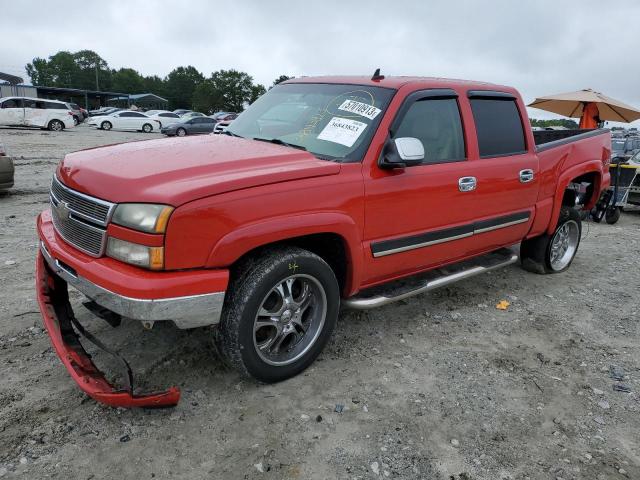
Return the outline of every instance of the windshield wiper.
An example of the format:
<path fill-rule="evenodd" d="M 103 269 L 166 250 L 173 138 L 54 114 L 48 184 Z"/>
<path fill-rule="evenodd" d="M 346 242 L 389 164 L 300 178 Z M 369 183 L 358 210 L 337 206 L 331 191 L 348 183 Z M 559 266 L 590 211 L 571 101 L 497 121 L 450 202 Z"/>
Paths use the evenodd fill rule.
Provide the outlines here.
<path fill-rule="evenodd" d="M 254 137 L 253 139 L 259 141 L 267 142 L 271 143 L 285 146 L 298 149 L 301 150 L 307 151 L 306 147 L 305 147 L 301 145 L 292 144 L 284 141 L 278 138 L 267 139 L 267 138 Z"/>

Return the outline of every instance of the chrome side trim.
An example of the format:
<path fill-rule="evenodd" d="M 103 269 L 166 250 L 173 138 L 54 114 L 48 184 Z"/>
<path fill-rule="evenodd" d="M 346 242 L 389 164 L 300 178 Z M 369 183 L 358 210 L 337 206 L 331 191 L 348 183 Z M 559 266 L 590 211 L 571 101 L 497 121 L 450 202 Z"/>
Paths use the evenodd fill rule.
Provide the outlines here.
<path fill-rule="evenodd" d="M 471 232 L 458 235 L 435 240 L 406 246 L 384 251 L 373 253 L 374 258 L 376 258 L 411 250 L 442 243 L 464 238 L 472 236 L 474 232 Z"/>
<path fill-rule="evenodd" d="M 151 322 L 163 320 L 172 320 L 179 328 L 184 329 L 212 325 L 219 323 L 225 296 L 225 292 L 217 292 L 205 294 L 161 299 L 140 299 L 123 296 L 99 286 L 79 275 L 73 273 L 50 254 L 45 245 L 41 240 L 40 249 L 46 262 L 55 274 L 99 305 L 124 317 L 145 322 Z"/>
<path fill-rule="evenodd" d="M 474 229 L 474 234 L 482 233 L 487 232 L 506 227 L 522 223 L 525 223 L 529 221 L 529 218 L 525 218 L 523 219 L 516 220 L 514 221 L 508 222 L 493 226 L 489 227 L 482 228 L 475 230 Z"/>

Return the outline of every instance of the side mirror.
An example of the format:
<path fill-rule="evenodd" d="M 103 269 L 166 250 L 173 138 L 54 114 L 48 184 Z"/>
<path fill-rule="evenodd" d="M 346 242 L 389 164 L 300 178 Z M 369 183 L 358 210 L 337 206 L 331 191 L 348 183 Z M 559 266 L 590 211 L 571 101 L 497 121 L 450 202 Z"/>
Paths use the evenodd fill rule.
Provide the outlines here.
<path fill-rule="evenodd" d="M 423 161 L 425 157 L 425 153 L 423 144 L 419 139 L 412 137 L 402 137 L 394 139 L 388 138 L 383 148 L 382 154 L 379 161 L 380 168 L 387 169 L 399 169 L 411 166 L 420 165 Z"/>

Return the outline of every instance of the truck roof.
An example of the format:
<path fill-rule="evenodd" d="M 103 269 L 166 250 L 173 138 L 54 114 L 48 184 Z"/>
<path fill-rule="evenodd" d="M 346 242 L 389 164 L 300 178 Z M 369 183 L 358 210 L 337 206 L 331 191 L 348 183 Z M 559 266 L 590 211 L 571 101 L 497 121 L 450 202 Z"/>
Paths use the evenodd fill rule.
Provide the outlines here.
<path fill-rule="evenodd" d="M 418 87 L 443 88 L 460 88 L 467 89 L 472 88 L 485 89 L 494 89 L 502 91 L 516 91 L 511 87 L 484 82 L 432 77 L 402 76 L 386 76 L 381 80 L 373 80 L 367 76 L 311 76 L 291 79 L 282 83 L 323 83 L 350 84 L 382 87 L 398 89 L 406 85 L 414 85 Z"/>

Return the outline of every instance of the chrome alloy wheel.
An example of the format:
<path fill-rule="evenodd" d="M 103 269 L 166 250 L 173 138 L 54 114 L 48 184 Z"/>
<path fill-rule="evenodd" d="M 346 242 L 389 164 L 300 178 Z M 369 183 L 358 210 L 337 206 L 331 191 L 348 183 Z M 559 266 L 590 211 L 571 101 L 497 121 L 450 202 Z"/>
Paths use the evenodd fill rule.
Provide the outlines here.
<path fill-rule="evenodd" d="M 565 268 L 571 261 L 576 252 L 580 237 L 580 230 L 578 224 L 573 220 L 569 220 L 558 229 L 551 240 L 550 247 L 550 266 L 555 271 L 559 271 Z"/>
<path fill-rule="evenodd" d="M 318 280 L 311 276 L 303 274 L 288 276 L 272 288 L 262 301 L 254 322 L 254 344 L 256 351 L 261 359 L 268 364 L 278 366 L 287 365 L 301 358 L 314 345 L 323 329 L 327 312 L 327 298 L 324 288 Z"/>

